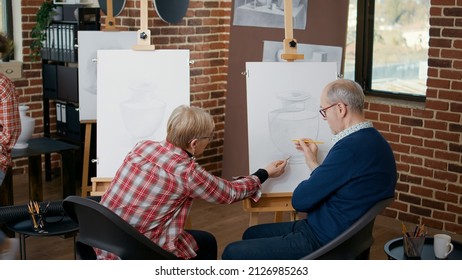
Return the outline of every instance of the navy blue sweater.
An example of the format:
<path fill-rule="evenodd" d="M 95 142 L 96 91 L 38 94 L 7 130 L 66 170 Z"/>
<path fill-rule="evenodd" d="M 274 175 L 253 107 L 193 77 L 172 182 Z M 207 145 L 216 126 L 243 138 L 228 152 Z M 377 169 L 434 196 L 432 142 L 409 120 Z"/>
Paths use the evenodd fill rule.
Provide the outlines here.
<path fill-rule="evenodd" d="M 308 223 L 317 237 L 321 244 L 325 244 L 345 230 L 378 201 L 387 198 L 393 197 L 397 178 L 396 164 L 393 153 L 388 143 L 375 128 L 365 128 L 353 133 L 338 141 L 332 148 L 321 165 L 314 170 L 309 178 L 301 182 L 293 192 L 292 202 L 294 209 L 300 212 L 308 212 Z"/>

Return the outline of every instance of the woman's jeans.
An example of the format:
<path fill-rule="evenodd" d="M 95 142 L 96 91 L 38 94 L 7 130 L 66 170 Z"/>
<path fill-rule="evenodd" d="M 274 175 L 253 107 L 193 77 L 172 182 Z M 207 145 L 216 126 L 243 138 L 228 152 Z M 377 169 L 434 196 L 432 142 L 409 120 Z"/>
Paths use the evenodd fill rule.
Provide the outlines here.
<path fill-rule="evenodd" d="M 191 259 L 196 260 L 217 260 L 217 243 L 215 237 L 210 233 L 205 231 L 195 230 L 189 230 L 188 228 L 187 232 L 193 236 L 199 248 L 196 252 L 197 256 Z"/>
<path fill-rule="evenodd" d="M 306 219 L 300 221 L 277 223 L 265 224 L 253 226 L 249 228 L 244 232 L 242 241 L 233 242 L 226 247 L 222 256 L 222 260 L 258 260 L 299 259 L 321 247 L 321 245 L 307 223 Z"/>
<path fill-rule="evenodd" d="M 6 175 L 6 173 L 4 171 L 0 170 L 0 186 L 2 184 L 4 179 Z"/>
<path fill-rule="evenodd" d="M 1 244 L 6 240 L 6 236 L 1 230 L 0 232 L 0 244 Z M 4 172 L 0 170 L 0 185 L 2 184 L 5 177 L 5 172 Z"/>
<path fill-rule="evenodd" d="M 2 232 L 4 231 L 0 231 L 0 244 L 2 244 L 6 239 L 6 235 Z"/>

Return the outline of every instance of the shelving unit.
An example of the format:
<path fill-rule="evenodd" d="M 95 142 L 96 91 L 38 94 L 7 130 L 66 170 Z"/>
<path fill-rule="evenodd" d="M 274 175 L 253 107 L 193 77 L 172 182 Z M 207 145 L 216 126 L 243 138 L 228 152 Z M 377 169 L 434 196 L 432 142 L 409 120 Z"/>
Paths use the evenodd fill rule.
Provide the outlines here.
<path fill-rule="evenodd" d="M 64 3 L 55 3 L 62 7 L 62 20 L 52 22 L 46 31 L 47 33 L 47 38 L 41 51 L 42 62 L 43 92 L 44 124 L 44 136 L 54 138 L 80 146 L 82 152 L 84 145 L 85 130 L 79 120 L 79 100 L 78 77 L 78 41 L 77 35 L 79 30 L 100 30 L 100 8 L 90 8 L 80 4 L 73 5 Z M 50 155 L 46 155 L 45 166 L 47 180 L 51 179 L 51 166 Z M 56 132 L 52 131 L 52 122 L 55 119 L 50 118 L 50 112 L 54 105 L 56 109 Z"/>

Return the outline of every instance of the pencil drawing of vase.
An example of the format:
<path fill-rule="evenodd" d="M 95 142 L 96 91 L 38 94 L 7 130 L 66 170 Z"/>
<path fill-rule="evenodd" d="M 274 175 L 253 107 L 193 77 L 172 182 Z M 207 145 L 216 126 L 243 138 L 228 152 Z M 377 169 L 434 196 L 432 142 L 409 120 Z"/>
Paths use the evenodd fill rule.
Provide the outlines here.
<path fill-rule="evenodd" d="M 158 129 L 163 120 L 166 106 L 166 102 L 156 96 L 155 87 L 154 85 L 148 82 L 138 81 L 128 87 L 129 94 L 131 97 L 124 102 L 120 104 L 123 122 L 126 129 L 130 134 L 133 137 L 139 140 L 153 136 Z"/>
<path fill-rule="evenodd" d="M 294 90 L 279 93 L 277 96 L 282 102 L 282 107 L 273 111 L 269 112 L 268 120 L 270 136 L 274 145 L 284 157 L 291 157 L 289 161 L 292 164 L 304 163 L 304 158 L 303 153 L 295 149 L 293 139 L 308 138 L 313 139 L 317 139 L 319 130 L 319 117 L 310 94 L 302 91 Z"/>

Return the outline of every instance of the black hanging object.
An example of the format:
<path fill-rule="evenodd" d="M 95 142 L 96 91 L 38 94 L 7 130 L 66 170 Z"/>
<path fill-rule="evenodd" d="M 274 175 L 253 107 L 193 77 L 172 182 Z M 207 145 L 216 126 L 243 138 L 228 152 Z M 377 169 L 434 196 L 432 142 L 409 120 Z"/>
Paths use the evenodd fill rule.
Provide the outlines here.
<path fill-rule="evenodd" d="M 189 0 L 153 0 L 155 7 L 160 18 L 164 21 L 172 24 L 179 23 L 185 15 L 189 6 Z"/>
<path fill-rule="evenodd" d="M 126 2 L 126 0 L 112 0 L 113 2 L 113 16 L 118 16 L 123 10 L 125 6 Z M 99 5 L 104 14 L 107 15 L 107 0 L 98 0 Z"/>

